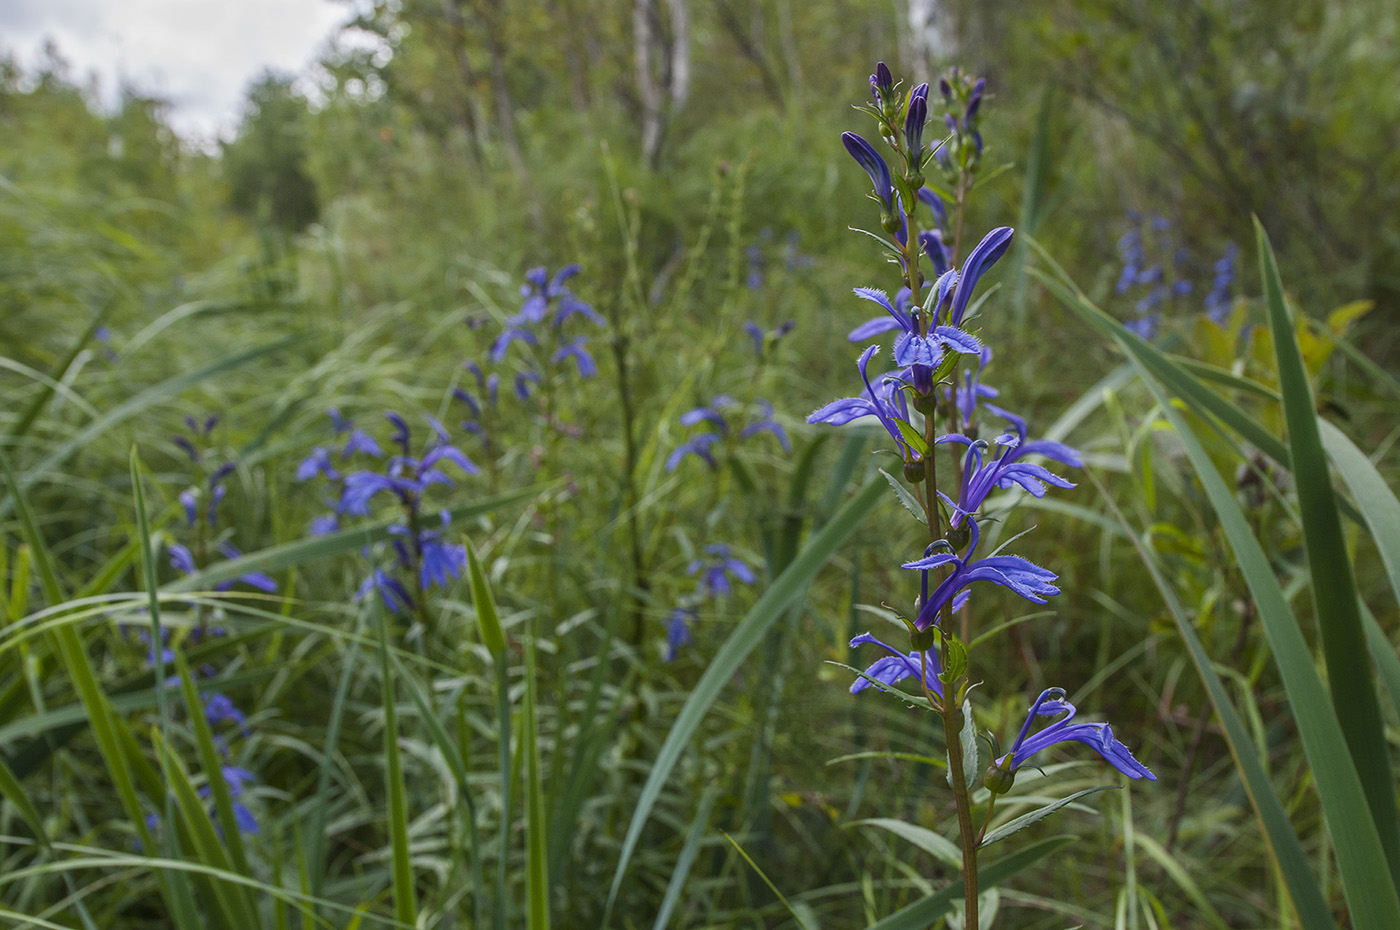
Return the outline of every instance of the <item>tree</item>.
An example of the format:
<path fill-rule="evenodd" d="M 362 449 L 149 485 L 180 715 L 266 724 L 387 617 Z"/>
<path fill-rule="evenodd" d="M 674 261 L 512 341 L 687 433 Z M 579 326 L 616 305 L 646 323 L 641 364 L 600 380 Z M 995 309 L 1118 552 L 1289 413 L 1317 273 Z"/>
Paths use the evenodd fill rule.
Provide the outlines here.
<path fill-rule="evenodd" d="M 243 119 L 235 140 L 224 145 L 224 162 L 232 208 L 258 221 L 291 232 L 300 231 L 318 218 L 320 207 L 316 185 L 306 170 L 308 109 L 306 100 L 293 89 L 291 77 L 268 71 L 251 86 Z"/>

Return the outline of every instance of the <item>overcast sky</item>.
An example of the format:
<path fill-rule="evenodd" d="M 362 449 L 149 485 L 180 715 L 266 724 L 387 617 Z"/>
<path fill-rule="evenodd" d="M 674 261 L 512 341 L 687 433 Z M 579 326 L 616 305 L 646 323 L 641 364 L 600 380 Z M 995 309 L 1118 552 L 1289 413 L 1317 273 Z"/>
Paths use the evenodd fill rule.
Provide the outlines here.
<path fill-rule="evenodd" d="M 267 68 L 300 74 L 311 64 L 338 24 L 350 17 L 350 4 L 331 0 L 0 0 L 0 50 L 17 55 L 27 71 L 38 63 L 46 37 L 55 40 L 63 57 L 72 64 L 74 80 L 86 85 L 89 74 L 97 74 L 102 101 L 110 106 L 123 82 L 168 100 L 172 105 L 171 120 L 179 133 L 208 142 L 217 133 L 227 134 L 236 126 L 247 84 Z"/>

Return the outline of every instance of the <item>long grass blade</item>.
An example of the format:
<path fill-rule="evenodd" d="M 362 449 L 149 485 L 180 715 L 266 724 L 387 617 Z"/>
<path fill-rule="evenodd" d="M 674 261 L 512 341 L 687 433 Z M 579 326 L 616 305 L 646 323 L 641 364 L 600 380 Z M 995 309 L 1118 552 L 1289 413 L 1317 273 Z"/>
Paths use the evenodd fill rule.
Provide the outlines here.
<path fill-rule="evenodd" d="M 392 891 L 395 917 L 401 924 L 414 925 L 417 912 L 409 838 L 407 802 L 399 744 L 395 684 L 390 668 L 388 642 L 388 621 L 377 599 L 371 598 L 379 629 L 381 694 L 384 717 L 384 741 L 387 814 L 391 853 Z"/>
<path fill-rule="evenodd" d="M 715 799 L 718 795 L 718 788 L 712 784 L 702 794 L 696 814 L 668 883 L 653 925 L 653 930 L 665 930 L 676 905 L 678 904 L 691 868 L 698 853 Z"/>
<path fill-rule="evenodd" d="M 525 769 L 526 811 L 526 863 L 527 926 L 532 930 L 550 930 L 547 823 L 542 787 L 536 713 L 535 680 L 536 662 L 534 637 L 525 642 L 525 681 L 522 732 Z"/>
<path fill-rule="evenodd" d="M 1358 605 L 1358 593 L 1343 536 L 1332 481 L 1322 443 L 1313 395 L 1283 292 L 1283 286 L 1268 236 L 1256 217 L 1255 222 L 1259 261 L 1271 325 L 1305 547 L 1311 575 L 1311 587 L 1334 707 L 1389 865 L 1393 888 L 1400 888 L 1400 813 L 1395 798 L 1396 786 L 1374 681 L 1369 671 L 1368 652 Z"/>

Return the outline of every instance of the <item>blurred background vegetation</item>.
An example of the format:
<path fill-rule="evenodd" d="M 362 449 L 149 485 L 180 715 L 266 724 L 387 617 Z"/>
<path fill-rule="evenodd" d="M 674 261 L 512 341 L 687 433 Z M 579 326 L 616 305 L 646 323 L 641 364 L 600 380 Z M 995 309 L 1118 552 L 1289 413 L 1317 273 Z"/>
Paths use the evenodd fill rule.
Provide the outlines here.
<path fill-rule="evenodd" d="M 166 124 L 167 104 L 131 87 L 114 111 L 100 110 L 58 55 L 29 71 L 0 56 L 0 347 L 0 419 L 17 469 L 73 591 L 134 538 L 128 454 L 134 442 L 172 506 L 184 465 L 170 439 L 182 416 L 222 412 L 220 439 L 237 457 L 238 545 L 249 552 L 298 538 L 323 503 L 291 474 L 312 446 L 329 438 L 328 405 L 372 422 L 385 407 L 444 414 L 464 359 L 482 358 L 531 266 L 582 263 L 573 289 L 615 324 L 594 342 L 604 378 L 567 393 L 557 413 L 583 434 L 544 471 L 538 461 L 561 442 L 550 419 L 515 422 L 489 491 L 557 479 L 568 485 L 464 527 L 488 557 L 504 615 L 546 615 L 569 631 L 545 661 L 546 765 L 583 795 L 560 800 L 555 923 L 595 927 L 645 766 L 708 658 L 755 596 L 745 589 L 699 624 L 693 649 L 663 664 L 664 620 L 698 547 L 722 540 L 769 568 L 783 518 L 819 523 L 843 490 L 816 479 L 800 501 L 795 463 L 759 445 L 744 454 L 760 493 L 744 499 L 727 473 L 663 473 L 658 463 L 686 437 L 676 416 L 724 391 L 768 398 L 805 450 L 807 412 L 851 389 L 855 351 L 844 334 L 865 317 L 849 288 L 895 285 L 873 247 L 846 227 L 874 225 L 863 178 L 839 144 L 877 59 L 915 83 L 953 66 L 988 77 L 986 178 L 971 201 L 969 230 L 1016 225 L 1020 245 L 999 267 L 985 334 L 997 351 L 990 381 L 1042 430 L 1087 398 L 1066 429 L 1106 488 L 1081 483 L 1018 551 L 1064 576 L 1055 614 L 1000 635 L 982 651 L 1002 737 L 1041 682 L 1074 688 L 1163 779 L 1065 827 L 1084 841 L 1003 896 L 1015 927 L 1108 926 L 1124 886 L 1164 926 L 1276 927 L 1289 918 L 1242 789 L 1161 603 L 1103 501 L 1114 500 L 1159 541 L 1182 599 L 1234 679 L 1291 813 L 1321 863 L 1329 856 L 1272 667 L 1217 525 L 1146 393 L 1125 378 L 1097 388 L 1122 360 L 1030 279 L 1033 236 L 1105 310 L 1132 321 L 1137 297 L 1119 293 L 1121 237 L 1151 217 L 1172 275 L 1193 285 L 1163 306 L 1160 339 L 1178 351 L 1273 384 L 1262 350 L 1242 324 L 1261 321 L 1250 215 L 1269 231 L 1292 299 L 1321 325 L 1308 357 L 1327 409 L 1393 481 L 1396 472 L 1393 374 L 1400 365 L 1400 55 L 1391 0 L 943 2 L 401 0 L 348 10 L 344 36 L 310 75 L 267 74 L 250 87 L 237 133 L 209 150 L 183 143 Z M 911 550 L 918 529 L 891 508 L 866 523 L 779 637 L 753 656 L 671 784 L 613 920 L 616 926 L 650 925 L 702 797 L 770 875 L 827 926 L 853 926 L 912 899 L 938 867 L 891 836 L 846 826 L 860 817 L 902 817 L 943 827 L 928 766 L 825 761 L 866 747 L 928 753 L 934 728 L 887 701 L 850 700 L 844 642 L 876 604 L 903 602 L 911 588 L 888 554 Z M 247 674 L 240 693 L 261 726 L 242 752 L 265 782 L 265 881 L 290 869 L 331 695 L 352 666 L 351 713 L 373 725 L 341 735 L 345 794 L 334 806 L 327 898 L 371 901 L 387 885 L 376 664 L 314 626 L 346 626 L 361 565 L 347 557 L 283 573 L 284 612 L 311 625 L 282 631 L 257 625 L 227 652 Z M 672 926 L 778 926 L 786 914 L 719 837 L 708 834 Z M 447 920 L 459 906 L 461 838 L 430 816 L 447 799 L 426 743 L 406 741 L 424 907 Z M 446 598 L 441 623 L 414 644 L 434 701 L 464 693 L 486 709 L 470 771 L 492 772 L 489 673 L 462 644 L 476 635 Z M 34 770 L 56 834 L 130 847 L 87 753 Z M 1246 469 L 1239 484 L 1282 580 L 1302 572 L 1297 529 Z M 1241 247 L 1232 327 L 1206 323 L 1202 302 L 1228 244 Z M 602 703 L 608 722 L 591 780 L 576 781 L 563 747 L 592 733 L 583 712 Z M 791 321 L 797 328 L 757 365 L 740 324 Z M 289 343 L 167 394 L 160 385 L 286 337 Z M 43 380 L 51 371 L 64 389 L 29 428 L 15 429 Z M 1384 584 L 1367 540 L 1352 540 L 1363 586 Z M 159 916 L 108 895 L 124 926 L 161 926 Z M 112 649 L 104 673 L 136 675 L 140 656 Z M 67 355 L 100 313 L 103 341 Z M 980 596 L 989 616 L 1021 609 L 996 593 Z M 834 440 L 815 453 L 819 475 L 841 455 Z M 1123 846 L 1129 816 L 1154 845 Z M 644 447 L 634 473 L 621 468 L 632 440 Z M 1394 636 L 1395 604 L 1382 596 L 1381 624 Z M 26 616 L 12 574 L 9 621 Z M 626 422 L 611 378 L 636 402 Z M 595 666 L 628 676 L 591 685 Z M 99 417 L 145 395 L 131 416 Z M 135 568 L 110 583 L 138 590 Z M 1365 356 L 1334 351 L 1341 334 Z M 452 500 L 488 493 L 485 478 Z"/>

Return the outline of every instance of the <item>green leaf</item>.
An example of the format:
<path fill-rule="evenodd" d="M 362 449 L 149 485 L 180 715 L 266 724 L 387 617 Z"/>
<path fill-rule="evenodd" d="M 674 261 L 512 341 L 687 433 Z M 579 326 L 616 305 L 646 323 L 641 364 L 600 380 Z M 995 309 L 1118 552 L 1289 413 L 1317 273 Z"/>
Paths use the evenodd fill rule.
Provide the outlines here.
<path fill-rule="evenodd" d="M 964 882 L 959 880 L 938 892 L 912 904 L 870 925 L 869 930 L 925 930 L 952 909 L 955 903 L 964 900 Z M 1006 857 L 979 869 L 978 882 L 979 891 L 988 890 L 1005 881 L 1074 840 L 1068 835 L 1046 839 L 1030 845 Z"/>
<path fill-rule="evenodd" d="M 1368 653 L 1358 605 L 1358 594 L 1347 552 L 1308 377 L 1288 311 L 1275 258 L 1265 230 L 1255 218 L 1259 260 L 1268 307 L 1304 539 L 1311 576 L 1311 587 L 1335 712 L 1362 785 L 1390 869 L 1392 890 L 1400 886 L 1400 815 L 1395 796 L 1395 774 L 1391 765 L 1374 681 L 1369 672 Z"/>
<path fill-rule="evenodd" d="M 978 849 L 984 848 L 1010 836 L 1084 797 L 1106 790 L 1118 790 L 1117 786 L 1099 786 L 1083 790 L 1022 815 L 991 831 L 983 839 Z"/>
<path fill-rule="evenodd" d="M 494 658 L 504 656 L 506 645 L 503 630 L 495 604 L 494 597 L 489 584 L 474 548 L 469 539 L 464 540 L 468 558 L 468 565 L 473 601 L 483 642 Z"/>
<path fill-rule="evenodd" d="M 963 702 L 962 713 L 963 720 L 959 735 L 962 753 L 964 782 L 970 789 L 978 784 L 983 774 L 979 764 L 979 750 L 976 726 L 970 700 L 965 698 Z M 966 649 L 962 647 L 962 666 L 966 669 Z M 952 787 L 951 766 L 947 774 L 949 786 Z M 950 650 L 950 656 L 954 654 Z"/>
<path fill-rule="evenodd" d="M 879 500 L 883 492 L 882 481 L 874 478 L 866 484 L 806 545 L 789 567 L 783 571 L 740 622 L 713 659 L 678 715 L 659 752 L 640 794 L 625 838 L 608 897 L 609 911 L 616 896 L 643 828 L 671 772 L 706 714 L 746 657 L 791 603 L 803 596 L 816 573 L 845 541 Z"/>
<path fill-rule="evenodd" d="M 922 510 L 922 506 L 909 490 L 897 479 L 883 469 L 879 469 L 881 475 L 883 475 L 903 507 L 921 524 L 926 521 L 926 516 Z"/>
<path fill-rule="evenodd" d="M 923 850 L 954 869 L 962 869 L 962 854 L 957 844 L 932 830 L 891 818 L 874 818 L 851 822 L 847 827 L 869 826 L 876 827 L 890 832 Z"/>
<path fill-rule="evenodd" d="M 369 598 L 379 630 L 379 660 L 381 684 L 381 696 L 384 718 L 383 744 L 384 748 L 387 815 L 391 857 L 392 892 L 395 918 L 401 923 L 411 926 L 415 924 L 417 909 L 413 877 L 406 794 L 400 753 L 394 678 L 391 673 L 388 643 L 388 622 L 378 598 Z"/>
<path fill-rule="evenodd" d="M 528 930 L 549 930 L 550 922 L 547 858 L 548 845 L 539 756 L 539 740 L 536 728 L 535 695 L 535 642 L 532 636 L 525 644 L 525 686 L 522 727 L 522 738 L 524 743 L 526 790 L 526 828 L 527 866 L 526 876 L 527 922 Z"/>

